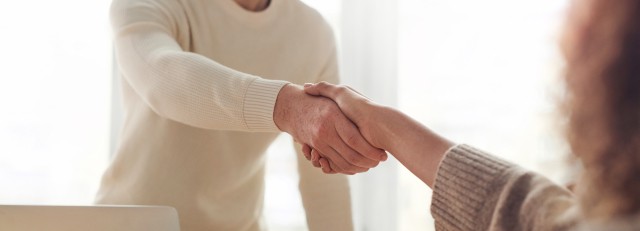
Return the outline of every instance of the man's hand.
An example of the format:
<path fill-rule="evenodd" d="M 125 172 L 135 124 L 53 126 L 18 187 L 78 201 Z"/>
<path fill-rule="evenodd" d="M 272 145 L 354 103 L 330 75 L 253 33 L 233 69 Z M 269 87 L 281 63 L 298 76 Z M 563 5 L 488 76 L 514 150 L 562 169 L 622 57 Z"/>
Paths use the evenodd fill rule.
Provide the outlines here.
<path fill-rule="evenodd" d="M 385 133 L 379 125 L 380 120 L 374 119 L 380 116 L 380 108 L 383 108 L 384 106 L 377 104 L 353 89 L 344 85 L 335 85 L 324 82 L 313 84 L 305 84 L 304 89 L 307 94 L 329 98 L 334 101 L 345 115 L 359 127 L 361 133 L 370 144 L 378 148 L 385 148 L 384 144 L 380 136 Z"/>
<path fill-rule="evenodd" d="M 353 174 L 367 171 L 368 169 L 376 166 L 381 161 L 387 158 L 386 153 L 368 143 L 366 139 L 360 134 L 358 127 L 349 120 L 338 107 L 334 101 L 324 97 L 316 97 L 306 94 L 300 86 L 289 84 L 282 88 L 277 99 L 274 111 L 274 121 L 279 129 L 292 135 L 296 141 L 330 159 L 332 172 L 348 174 Z M 310 159 L 309 153 L 306 158 Z"/>
<path fill-rule="evenodd" d="M 337 103 L 344 114 L 359 127 L 361 133 L 368 142 L 374 146 L 380 148 L 384 148 L 383 144 L 379 136 L 384 134 L 379 125 L 372 121 L 375 116 L 380 112 L 375 109 L 383 106 L 376 104 L 361 94 L 347 86 L 340 86 L 331 84 L 324 82 L 314 84 L 305 84 L 305 92 L 311 95 L 327 97 Z M 332 159 L 324 154 L 310 147 L 303 146 L 303 152 L 310 157 L 312 164 L 317 167 L 321 167 L 324 173 L 334 173 Z"/>

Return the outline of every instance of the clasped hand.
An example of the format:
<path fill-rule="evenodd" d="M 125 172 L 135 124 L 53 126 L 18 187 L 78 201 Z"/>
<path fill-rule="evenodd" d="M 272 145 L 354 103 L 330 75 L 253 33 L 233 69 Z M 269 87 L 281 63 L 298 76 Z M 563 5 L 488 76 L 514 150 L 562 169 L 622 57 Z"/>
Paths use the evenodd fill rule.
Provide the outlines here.
<path fill-rule="evenodd" d="M 330 96 L 324 97 L 317 97 L 307 93 L 299 86 L 288 84 L 279 92 L 274 111 L 274 120 L 279 129 L 290 134 L 296 142 L 303 144 L 305 157 L 311 161 L 313 154 L 317 156 L 313 162 L 315 167 L 323 167 L 324 172 L 331 173 L 356 174 L 377 166 L 380 161 L 386 160 L 387 156 L 385 151 L 374 146 L 361 134 L 361 130 L 343 112 L 338 106 L 337 101 L 331 100 Z"/>
<path fill-rule="evenodd" d="M 373 107 L 380 107 L 364 96 L 347 86 L 339 86 L 324 82 L 314 84 L 305 84 L 304 89 L 307 94 L 315 96 L 320 99 L 329 99 L 339 106 L 340 112 L 331 112 L 341 116 L 344 114 L 356 127 L 359 132 L 369 145 L 378 148 L 384 147 L 382 143 L 378 138 L 379 134 L 383 134 L 380 130 L 379 126 L 372 122 Z M 340 163 L 344 159 L 348 160 L 355 155 L 342 156 L 340 152 L 333 152 L 327 153 L 311 144 L 303 143 L 303 152 L 306 158 L 312 162 L 313 166 L 321 168 L 324 173 L 332 174 L 337 173 L 350 174 L 362 172 L 369 169 L 357 169 L 349 168 L 350 171 L 343 171 L 346 169 Z M 386 161 L 386 155 L 382 156 Z M 353 128 L 349 125 L 352 130 Z"/>

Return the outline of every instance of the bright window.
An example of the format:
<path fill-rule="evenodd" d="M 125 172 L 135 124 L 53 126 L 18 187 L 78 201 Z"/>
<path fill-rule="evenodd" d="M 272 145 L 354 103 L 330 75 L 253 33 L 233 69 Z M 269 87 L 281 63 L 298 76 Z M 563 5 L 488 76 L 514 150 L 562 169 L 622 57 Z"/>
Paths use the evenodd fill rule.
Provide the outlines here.
<path fill-rule="evenodd" d="M 110 91 L 111 81 L 111 49 L 108 20 L 109 0 L 61 0 L 56 1 L 36 0 L 32 1 L 0 1 L 0 61 L 1 65 L 0 90 L 0 184 L 0 204 L 87 204 L 92 203 L 102 173 L 108 161 Z"/>
<path fill-rule="evenodd" d="M 560 182 L 563 176 L 561 169 L 565 151 L 557 121 L 556 109 L 562 62 L 557 46 L 558 32 L 561 27 L 567 0 L 524 0 L 520 1 L 500 0 L 449 0 L 445 1 L 427 0 L 399 0 L 399 29 L 398 92 L 400 109 L 435 130 L 457 142 L 470 144 L 544 174 Z M 400 175 L 401 203 L 399 230 L 432 230 L 433 226 L 429 208 L 431 191 L 409 172 L 403 169 Z"/>

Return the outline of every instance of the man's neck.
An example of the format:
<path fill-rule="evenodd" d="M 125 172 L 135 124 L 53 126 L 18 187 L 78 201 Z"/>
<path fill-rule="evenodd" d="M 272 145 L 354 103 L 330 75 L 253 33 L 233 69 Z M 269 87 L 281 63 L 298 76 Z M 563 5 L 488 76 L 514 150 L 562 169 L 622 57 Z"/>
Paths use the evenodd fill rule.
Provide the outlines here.
<path fill-rule="evenodd" d="M 257 12 L 265 10 L 269 5 L 270 1 L 271 0 L 234 0 L 235 2 L 245 9 L 251 11 Z"/>

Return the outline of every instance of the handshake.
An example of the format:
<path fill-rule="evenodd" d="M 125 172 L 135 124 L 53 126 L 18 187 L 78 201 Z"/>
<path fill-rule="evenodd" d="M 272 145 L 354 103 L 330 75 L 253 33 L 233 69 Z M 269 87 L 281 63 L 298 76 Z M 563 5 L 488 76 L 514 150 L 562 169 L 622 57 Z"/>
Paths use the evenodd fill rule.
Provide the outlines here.
<path fill-rule="evenodd" d="M 358 173 L 365 172 L 387 159 L 388 144 L 383 121 L 383 113 L 379 113 L 384 107 L 376 104 L 347 86 L 339 86 L 322 82 L 315 84 L 305 84 L 304 88 L 291 84 L 286 85 L 280 92 L 274 110 L 274 120 L 279 129 L 292 135 L 295 141 L 302 144 L 305 157 L 316 167 L 321 168 L 324 173 L 332 174 L 339 173 L 352 175 Z"/>

